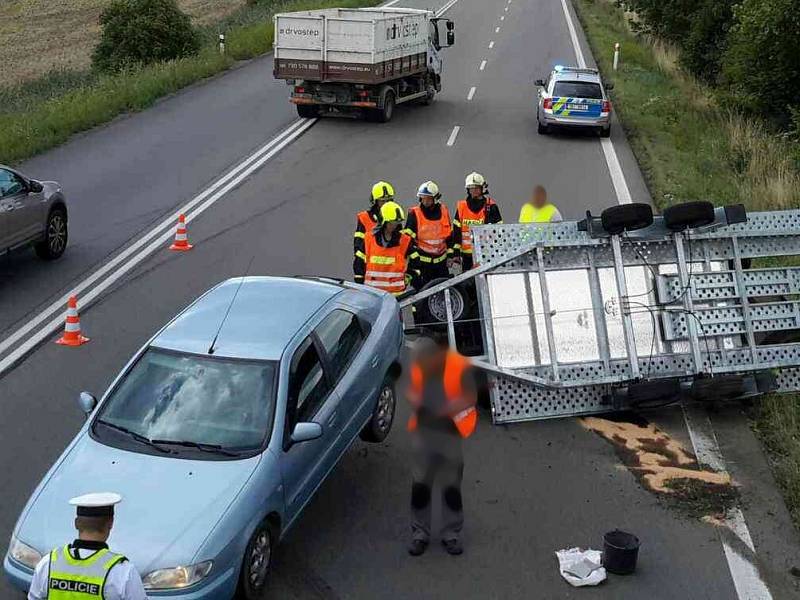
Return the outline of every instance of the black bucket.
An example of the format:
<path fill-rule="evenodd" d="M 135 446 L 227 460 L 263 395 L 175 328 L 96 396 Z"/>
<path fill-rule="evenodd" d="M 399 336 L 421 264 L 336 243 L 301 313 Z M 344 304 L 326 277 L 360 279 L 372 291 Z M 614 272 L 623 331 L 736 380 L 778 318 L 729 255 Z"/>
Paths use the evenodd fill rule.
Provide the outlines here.
<path fill-rule="evenodd" d="M 615 530 L 605 534 L 602 558 L 602 565 L 609 572 L 614 574 L 623 575 L 631 574 L 635 571 L 640 543 L 638 538 L 634 535 L 620 530 Z"/>

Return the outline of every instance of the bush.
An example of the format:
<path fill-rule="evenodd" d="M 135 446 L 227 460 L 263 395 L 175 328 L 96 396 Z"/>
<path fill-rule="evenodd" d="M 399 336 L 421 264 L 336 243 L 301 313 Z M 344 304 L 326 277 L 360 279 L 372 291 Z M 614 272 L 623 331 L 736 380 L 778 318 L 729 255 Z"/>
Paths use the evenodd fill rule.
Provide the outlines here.
<path fill-rule="evenodd" d="M 800 60 L 798 60 L 800 44 L 800 0 L 743 0 L 735 9 L 736 24 L 731 30 L 727 48 L 723 60 L 723 79 L 730 89 L 731 96 L 745 108 L 758 112 L 788 126 L 792 117 L 788 107 L 797 104 L 800 96 Z"/>
<path fill-rule="evenodd" d="M 699 4 L 698 0 L 618 0 L 619 4 L 627 10 L 635 12 L 640 19 L 634 24 L 639 32 L 651 34 L 658 36 L 675 43 L 679 43 L 689 32 L 694 14 Z"/>
<path fill-rule="evenodd" d="M 721 66 L 721 62 L 727 43 L 728 33 L 734 21 L 734 4 L 739 0 L 702 0 L 697 3 L 698 8 L 693 16 L 688 35 L 682 42 L 681 64 L 690 72 L 705 82 L 712 83 L 716 82 Z"/>
<path fill-rule="evenodd" d="M 102 71 L 119 71 L 134 64 L 146 64 L 186 57 L 195 54 L 200 46 L 200 36 L 193 26 L 188 16 L 179 9 L 175 0 L 113 0 L 99 17 L 102 29 L 101 38 L 93 53 L 92 60 L 93 66 Z"/>

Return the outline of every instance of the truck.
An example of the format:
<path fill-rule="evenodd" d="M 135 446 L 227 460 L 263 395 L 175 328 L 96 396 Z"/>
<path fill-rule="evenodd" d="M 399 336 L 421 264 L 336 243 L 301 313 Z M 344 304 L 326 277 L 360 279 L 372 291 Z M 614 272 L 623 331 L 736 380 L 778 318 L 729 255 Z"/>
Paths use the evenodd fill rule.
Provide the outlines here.
<path fill-rule="evenodd" d="M 451 20 L 438 17 L 430 10 L 378 7 L 356 9 L 336 8 L 276 14 L 274 18 L 274 78 L 285 80 L 292 88 L 290 102 L 296 105 L 298 114 L 301 118 L 314 118 L 324 115 L 346 115 L 378 122 L 390 122 L 398 104 L 413 102 L 428 106 L 442 88 L 442 49 L 455 45 L 455 27 Z"/>

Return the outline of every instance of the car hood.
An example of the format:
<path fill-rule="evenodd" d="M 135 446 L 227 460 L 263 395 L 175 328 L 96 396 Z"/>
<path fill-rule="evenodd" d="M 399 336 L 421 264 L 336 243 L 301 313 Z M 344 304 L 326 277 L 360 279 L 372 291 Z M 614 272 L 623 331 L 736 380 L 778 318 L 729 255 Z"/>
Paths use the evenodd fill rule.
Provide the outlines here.
<path fill-rule="evenodd" d="M 51 476 L 31 505 L 17 531 L 17 538 L 43 552 L 71 541 L 77 536 L 74 527 L 74 508 L 67 503 L 70 498 L 90 492 L 117 492 L 123 496 L 123 502 L 116 508 L 114 525 L 109 542 L 111 549 L 126 555 L 142 574 L 161 568 L 191 564 L 202 544 L 251 475 L 260 460 L 260 456 L 234 461 L 198 461 L 147 455 L 118 449 L 100 444 L 84 433 Z"/>

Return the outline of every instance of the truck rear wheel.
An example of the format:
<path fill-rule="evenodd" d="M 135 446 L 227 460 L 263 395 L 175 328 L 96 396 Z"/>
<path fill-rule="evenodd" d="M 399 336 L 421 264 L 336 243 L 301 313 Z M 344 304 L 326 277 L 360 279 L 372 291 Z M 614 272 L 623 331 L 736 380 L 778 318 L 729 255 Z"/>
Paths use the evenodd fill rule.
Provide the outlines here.
<path fill-rule="evenodd" d="M 315 118 L 319 116 L 319 110 L 317 106 L 311 105 L 298 104 L 296 105 L 298 116 L 301 118 Z"/>
<path fill-rule="evenodd" d="M 377 122 L 386 123 L 392 120 L 396 106 L 395 95 L 393 91 L 388 91 L 384 97 L 383 108 L 377 110 Z"/>

